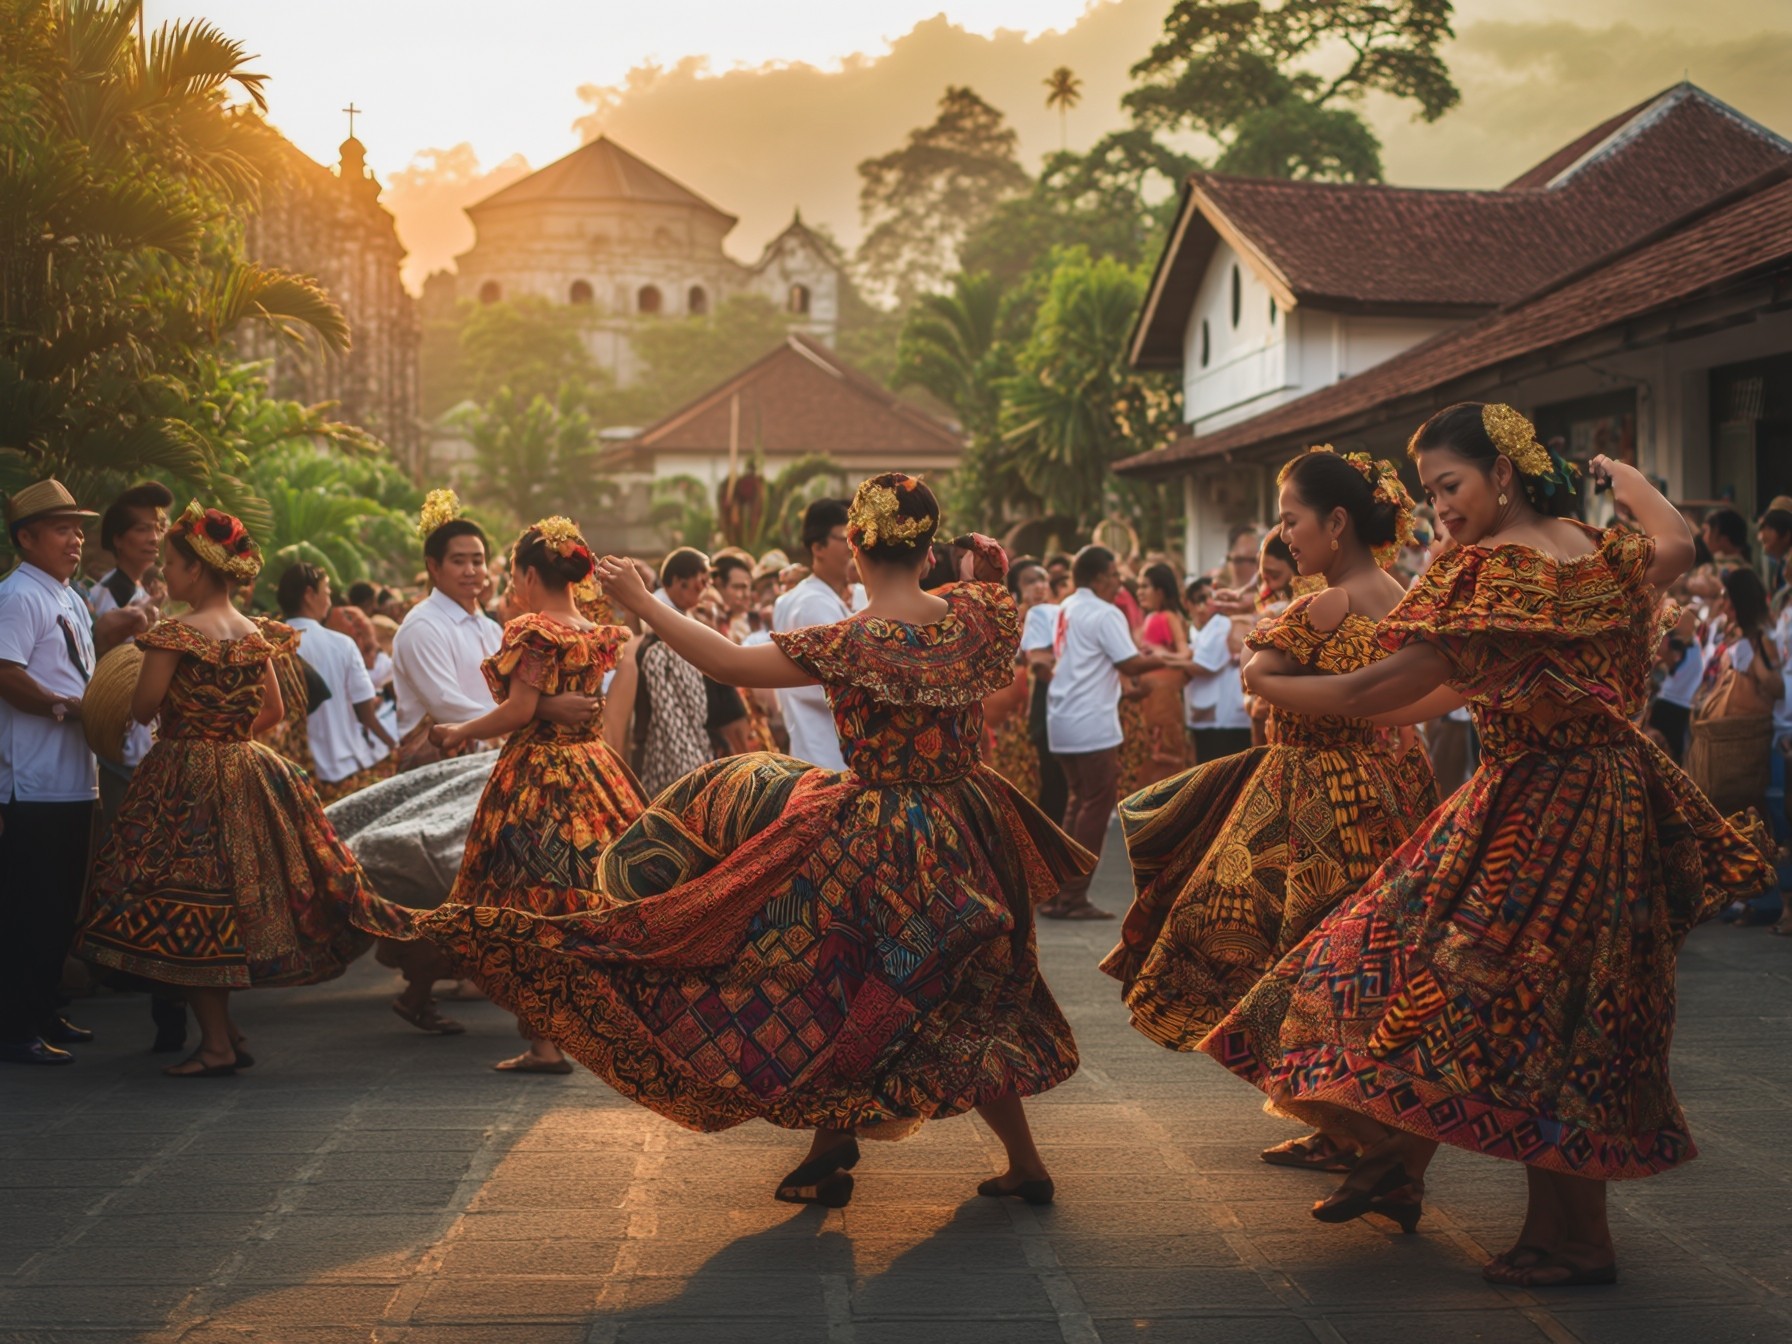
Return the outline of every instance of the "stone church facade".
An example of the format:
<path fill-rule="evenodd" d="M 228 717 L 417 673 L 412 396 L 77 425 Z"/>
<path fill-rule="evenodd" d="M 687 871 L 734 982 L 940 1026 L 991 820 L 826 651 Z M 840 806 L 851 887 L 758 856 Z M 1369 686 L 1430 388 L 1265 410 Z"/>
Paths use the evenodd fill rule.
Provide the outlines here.
<path fill-rule="evenodd" d="M 793 328 L 830 345 L 838 330 L 845 267 L 829 243 L 794 216 L 790 225 L 768 244 L 757 261 L 746 266 L 725 254 L 722 243 L 737 221 L 721 209 L 607 138 L 600 138 L 467 208 L 477 234 L 474 246 L 456 259 L 457 275 L 432 277 L 425 290 L 431 303 L 441 300 L 451 279 L 455 299 L 492 303 L 528 295 L 588 310 L 587 341 L 597 362 L 624 386 L 639 374 L 630 337 L 640 322 L 706 316 L 733 295 L 759 293 L 798 320 Z"/>
<path fill-rule="evenodd" d="M 262 324 L 250 324 L 238 348 L 247 359 L 269 361 L 274 393 L 309 404 L 334 402 L 331 417 L 365 430 L 386 444 L 397 462 L 414 475 L 420 471 L 423 440 L 420 410 L 419 354 L 421 326 L 416 303 L 399 278 L 405 250 L 397 238 L 393 217 L 379 203 L 381 188 L 366 166 L 364 145 L 352 135 L 341 145 L 338 171 L 334 173 L 270 130 L 279 167 L 263 182 L 260 208 L 245 223 L 246 250 L 251 259 L 313 277 L 343 309 L 350 326 L 352 348 L 340 356 L 297 347 L 278 338 Z"/>

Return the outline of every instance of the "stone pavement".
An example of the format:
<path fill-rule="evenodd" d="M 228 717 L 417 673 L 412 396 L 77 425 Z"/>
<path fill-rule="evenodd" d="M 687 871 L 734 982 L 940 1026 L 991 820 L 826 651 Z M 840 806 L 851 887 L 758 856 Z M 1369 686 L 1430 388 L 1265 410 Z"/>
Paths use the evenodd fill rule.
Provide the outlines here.
<path fill-rule="evenodd" d="M 974 1183 L 1000 1168 L 999 1146 L 974 1118 L 938 1123 L 904 1144 L 868 1145 L 852 1206 L 833 1214 L 774 1204 L 770 1188 L 801 1152 L 801 1138 L 762 1126 L 694 1136 L 625 1103 L 591 1078 L 501 1077 L 487 1066 L 519 1046 L 507 1019 L 485 1003 L 456 1007 L 473 1029 L 458 1040 L 419 1037 L 386 1010 L 390 976 L 367 960 L 331 986 L 243 995 L 239 1015 L 261 1062 L 238 1079 L 179 1083 L 160 1078 L 144 999 L 118 996 L 79 1003 L 74 1016 L 101 1033 L 72 1069 L 0 1073 L 0 1344 L 253 1344 L 686 1344 L 759 1344 L 1310 1343 L 1738 1341 L 1792 1338 L 1792 993 L 1792 940 L 1718 926 L 1698 931 L 1684 956 L 1676 1078 L 1704 1157 L 1684 1170 L 1613 1190 L 1623 1281 L 1617 1288 L 1525 1293 L 1483 1285 L 1477 1266 L 1516 1229 L 1523 1183 L 1517 1167 L 1446 1150 L 1433 1167 L 1427 1217 L 1414 1238 L 1374 1221 L 1324 1228 L 1305 1212 L 1336 1178 L 1266 1168 L 1255 1153 L 1292 1131 L 1260 1113 L 1254 1094 L 1206 1059 L 1164 1052 L 1127 1028 L 1112 984 L 1094 969 L 1116 926 L 1045 924 L 1044 964 L 1082 1043 L 1083 1072 L 1031 1109 L 1060 1193 L 1050 1210 L 975 1198 Z M 1095 892 L 1112 909 L 1124 904 L 1125 871 L 1112 844 Z"/>

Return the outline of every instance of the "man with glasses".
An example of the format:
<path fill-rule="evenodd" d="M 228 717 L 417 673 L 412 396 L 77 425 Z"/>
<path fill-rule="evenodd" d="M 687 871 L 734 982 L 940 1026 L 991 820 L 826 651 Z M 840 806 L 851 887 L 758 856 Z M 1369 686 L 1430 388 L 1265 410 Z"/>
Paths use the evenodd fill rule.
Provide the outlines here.
<path fill-rule="evenodd" d="M 1241 524 L 1233 527 L 1229 532 L 1225 573 L 1216 577 L 1221 586 L 1236 590 L 1246 589 L 1257 580 L 1261 533 L 1254 524 Z"/>
<path fill-rule="evenodd" d="M 801 541 L 808 554 L 810 574 L 777 599 L 773 612 L 773 631 L 780 632 L 843 621 L 866 604 L 862 588 L 857 585 L 853 553 L 847 537 L 848 505 L 844 500 L 824 499 L 812 503 L 803 514 Z M 777 696 L 789 737 L 790 756 L 831 771 L 844 771 L 846 767 L 825 690 L 818 685 L 777 691 Z"/>

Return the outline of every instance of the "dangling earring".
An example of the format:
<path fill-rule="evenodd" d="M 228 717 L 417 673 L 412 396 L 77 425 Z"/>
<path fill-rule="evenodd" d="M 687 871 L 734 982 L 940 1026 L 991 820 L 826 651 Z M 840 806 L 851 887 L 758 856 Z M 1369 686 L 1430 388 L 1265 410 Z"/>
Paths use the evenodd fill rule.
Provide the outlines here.
<path fill-rule="evenodd" d="M 1498 502 L 1499 506 L 1504 507 L 1509 503 L 1507 494 L 1502 491 L 1498 497 Z"/>

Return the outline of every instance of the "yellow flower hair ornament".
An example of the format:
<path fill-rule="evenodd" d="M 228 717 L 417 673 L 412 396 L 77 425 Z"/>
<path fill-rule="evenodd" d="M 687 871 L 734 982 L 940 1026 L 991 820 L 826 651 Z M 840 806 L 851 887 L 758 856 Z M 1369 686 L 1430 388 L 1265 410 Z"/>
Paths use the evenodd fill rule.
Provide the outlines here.
<path fill-rule="evenodd" d="M 1387 459 L 1374 459 L 1362 452 L 1339 452 L 1330 444 L 1310 446 L 1308 453 L 1327 453 L 1339 457 L 1359 472 L 1370 486 L 1375 502 L 1394 508 L 1395 539 L 1371 547 L 1371 555 L 1378 567 L 1387 570 L 1392 568 L 1402 550 L 1415 543 L 1414 515 L 1415 505 L 1400 476 L 1397 466 Z M 1285 483 L 1299 459 L 1295 458 L 1284 465 L 1278 476 L 1278 486 Z"/>
<path fill-rule="evenodd" d="M 898 490 L 909 490 L 919 483 L 916 479 L 903 476 L 894 485 L 868 482 L 859 487 L 851 504 L 848 517 L 848 537 L 862 548 L 879 544 L 912 546 L 937 528 L 938 519 L 925 517 L 906 517 L 901 514 Z"/>
<path fill-rule="evenodd" d="M 418 530 L 419 537 L 426 540 L 437 529 L 461 516 L 461 504 L 455 491 L 449 487 L 429 491 L 421 509 Z"/>
<path fill-rule="evenodd" d="M 1539 441 L 1532 422 L 1514 407 L 1501 403 L 1487 403 L 1482 410 L 1482 426 L 1498 451 L 1509 459 L 1521 475 L 1526 491 L 1553 497 L 1558 487 L 1572 488 L 1573 479 L 1580 474 L 1576 465 L 1557 455 Z"/>

